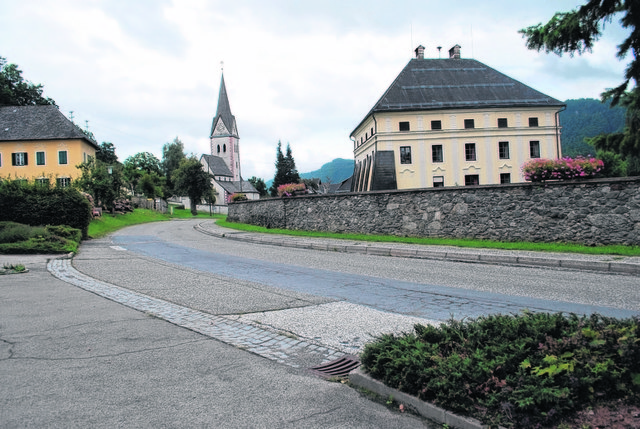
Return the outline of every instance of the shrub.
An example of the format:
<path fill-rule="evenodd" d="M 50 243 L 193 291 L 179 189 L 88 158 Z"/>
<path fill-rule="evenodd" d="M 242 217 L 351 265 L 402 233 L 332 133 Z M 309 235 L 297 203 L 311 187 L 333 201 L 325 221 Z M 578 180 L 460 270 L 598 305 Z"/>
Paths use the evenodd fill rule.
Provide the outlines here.
<path fill-rule="evenodd" d="M 289 197 L 298 194 L 302 194 L 306 193 L 306 187 L 304 183 L 289 183 L 281 185 L 277 188 L 278 197 Z"/>
<path fill-rule="evenodd" d="M 231 195 L 230 200 L 230 201 L 234 202 L 241 201 L 247 201 L 248 199 L 245 193 L 235 193 Z"/>
<path fill-rule="evenodd" d="M 596 177 L 600 171 L 604 169 L 604 163 L 600 159 L 579 157 L 574 159 L 570 158 L 563 158 L 558 160 L 542 159 L 533 159 L 522 165 L 522 170 L 525 180 L 535 182 L 540 182 L 548 180 L 570 180 L 590 178 Z"/>
<path fill-rule="evenodd" d="M 413 333 L 398 336 L 384 335 L 375 342 L 366 346 L 362 356 L 363 369 L 389 385 L 456 412 L 470 414 L 488 424 L 524 428 L 551 424 L 588 406 L 594 406 L 605 400 L 623 400 L 638 403 L 640 398 L 640 319 L 617 320 L 596 315 L 590 317 L 564 316 L 560 314 L 525 313 L 517 316 L 494 315 L 463 322 L 453 320 L 438 327 L 416 325 Z"/>
<path fill-rule="evenodd" d="M 33 227 L 13 222 L 0 222 L 0 253 L 26 254 L 29 253 L 62 253 L 75 252 L 82 237 L 81 231 L 77 229 L 66 226 L 59 226 Z"/>

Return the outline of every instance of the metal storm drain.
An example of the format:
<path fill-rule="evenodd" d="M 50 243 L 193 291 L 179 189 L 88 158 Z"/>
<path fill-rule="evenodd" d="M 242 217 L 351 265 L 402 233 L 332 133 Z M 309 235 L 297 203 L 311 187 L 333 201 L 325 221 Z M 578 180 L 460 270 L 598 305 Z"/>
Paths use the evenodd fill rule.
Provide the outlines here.
<path fill-rule="evenodd" d="M 341 377 L 347 376 L 352 371 L 359 367 L 361 364 L 359 360 L 356 356 L 346 355 L 338 359 L 315 367 L 309 368 L 311 372 L 324 378 Z"/>

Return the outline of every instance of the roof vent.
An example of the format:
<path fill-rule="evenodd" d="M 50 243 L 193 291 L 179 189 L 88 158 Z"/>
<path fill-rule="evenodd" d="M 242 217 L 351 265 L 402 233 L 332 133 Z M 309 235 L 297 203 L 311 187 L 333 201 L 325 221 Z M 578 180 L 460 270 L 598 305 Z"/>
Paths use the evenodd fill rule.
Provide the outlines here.
<path fill-rule="evenodd" d="M 452 59 L 460 59 L 460 52 L 461 46 L 457 44 L 456 45 L 452 47 L 449 51 L 449 58 Z"/>
<path fill-rule="evenodd" d="M 419 45 L 415 50 L 417 60 L 418 59 L 424 59 L 424 53 L 425 47 L 421 45 Z"/>

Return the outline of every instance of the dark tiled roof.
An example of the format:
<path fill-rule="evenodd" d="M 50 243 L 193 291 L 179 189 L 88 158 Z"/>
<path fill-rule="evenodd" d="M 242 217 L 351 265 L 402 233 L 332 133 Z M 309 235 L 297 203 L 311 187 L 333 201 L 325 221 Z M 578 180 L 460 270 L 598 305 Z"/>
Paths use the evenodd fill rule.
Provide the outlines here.
<path fill-rule="evenodd" d="M 238 137 L 235 117 L 232 115 L 228 98 L 223 74 L 221 80 L 219 96 L 216 116 L 213 119 L 210 137 L 212 137 L 219 119 L 220 117 L 229 132 L 231 136 Z"/>
<path fill-rule="evenodd" d="M 0 107 L 0 141 L 48 140 L 56 140 L 83 139 L 97 148 L 98 144 L 86 135 L 74 124 L 62 114 L 56 106 L 50 105 L 39 105 L 35 106 L 6 106 Z"/>
<path fill-rule="evenodd" d="M 224 190 L 230 194 L 239 193 L 237 192 L 248 193 L 259 193 L 253 186 L 250 182 L 242 180 L 242 188 L 239 181 L 216 181 Z"/>
<path fill-rule="evenodd" d="M 209 168 L 210 173 L 216 176 L 222 176 L 233 177 L 233 175 L 226 164 L 224 160 L 220 157 L 212 155 L 204 154 L 202 156 L 207 164 Z"/>
<path fill-rule="evenodd" d="M 517 107 L 561 107 L 565 104 L 537 91 L 473 59 L 412 59 L 365 117 L 377 112 L 430 110 Z"/>

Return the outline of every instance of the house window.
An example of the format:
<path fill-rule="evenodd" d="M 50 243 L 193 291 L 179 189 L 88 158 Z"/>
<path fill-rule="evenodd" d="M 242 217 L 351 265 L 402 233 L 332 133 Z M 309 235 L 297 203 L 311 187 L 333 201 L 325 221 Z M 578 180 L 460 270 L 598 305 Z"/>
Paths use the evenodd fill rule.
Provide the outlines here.
<path fill-rule="evenodd" d="M 408 122 L 399 122 L 399 131 L 410 131 L 410 123 Z"/>
<path fill-rule="evenodd" d="M 60 151 L 58 152 L 59 158 L 59 164 L 62 165 L 66 165 L 68 162 L 67 151 Z"/>
<path fill-rule="evenodd" d="M 444 176 L 434 176 L 433 179 L 433 187 L 444 187 Z"/>
<path fill-rule="evenodd" d="M 476 148 L 475 143 L 466 143 L 465 146 L 465 160 L 468 161 L 476 161 Z"/>
<path fill-rule="evenodd" d="M 16 153 L 12 153 L 12 165 L 15 166 L 24 166 L 28 165 L 28 154 L 25 152 L 18 152 Z"/>
<path fill-rule="evenodd" d="M 36 153 L 36 165 L 45 165 L 45 152 L 41 151 L 37 152 Z"/>
<path fill-rule="evenodd" d="M 536 117 L 530 117 L 529 120 L 529 127 L 538 127 L 538 118 Z"/>
<path fill-rule="evenodd" d="M 374 130 L 372 126 L 371 131 L 370 133 L 372 137 L 374 134 Z"/>
<path fill-rule="evenodd" d="M 479 175 L 465 175 L 465 186 L 474 186 L 479 185 Z"/>
<path fill-rule="evenodd" d="M 467 129 L 471 129 L 475 128 L 474 123 L 474 119 L 464 119 L 464 128 Z"/>
<path fill-rule="evenodd" d="M 500 183 L 503 184 L 507 184 L 511 183 L 510 173 L 501 173 L 500 176 Z"/>
<path fill-rule="evenodd" d="M 39 185 L 48 187 L 50 182 L 49 179 L 50 178 L 37 178 L 35 182 Z"/>
<path fill-rule="evenodd" d="M 62 188 L 67 187 L 71 184 L 70 183 L 71 179 L 67 177 L 65 178 L 57 178 L 56 183 L 57 181 L 57 186 Z"/>
<path fill-rule="evenodd" d="M 2 167 L 2 155 L 0 152 L 0 167 Z"/>
<path fill-rule="evenodd" d="M 530 158 L 540 158 L 540 146 L 539 141 L 530 141 Z"/>
<path fill-rule="evenodd" d="M 436 163 L 440 163 L 443 162 L 443 146 L 441 145 L 432 145 L 432 162 Z"/>
<path fill-rule="evenodd" d="M 507 118 L 498 118 L 498 127 L 501 128 L 506 128 L 508 127 L 508 123 Z"/>
<path fill-rule="evenodd" d="M 403 164 L 410 164 L 412 163 L 411 156 L 411 147 L 409 146 L 403 146 L 401 147 L 400 148 L 400 163 Z"/>
<path fill-rule="evenodd" d="M 431 123 L 431 129 L 434 130 L 441 130 L 442 128 L 442 122 L 439 120 L 432 120 Z"/>
<path fill-rule="evenodd" d="M 503 142 L 499 142 L 499 159 L 508 159 L 510 158 L 509 147 L 509 142 L 501 141 Z"/>

